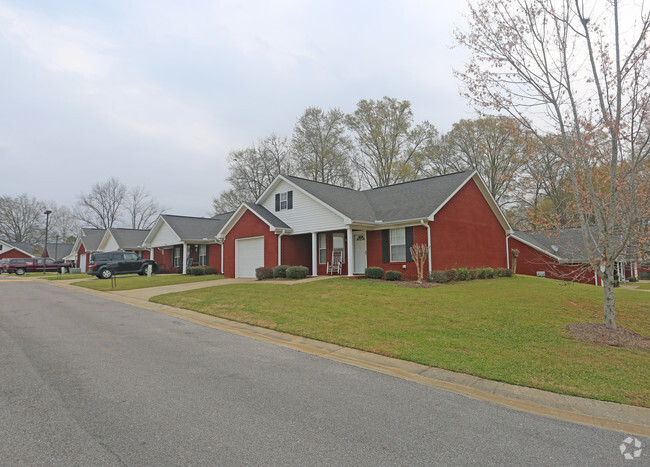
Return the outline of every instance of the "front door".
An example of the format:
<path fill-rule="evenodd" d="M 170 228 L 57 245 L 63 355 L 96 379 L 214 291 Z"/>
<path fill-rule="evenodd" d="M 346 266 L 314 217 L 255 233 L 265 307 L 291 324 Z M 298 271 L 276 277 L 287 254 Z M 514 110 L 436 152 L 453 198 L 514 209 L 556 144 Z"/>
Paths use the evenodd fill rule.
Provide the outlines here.
<path fill-rule="evenodd" d="M 366 231 L 353 231 L 354 243 L 354 269 L 353 273 L 358 274 L 364 274 L 367 266 L 366 247 Z"/>

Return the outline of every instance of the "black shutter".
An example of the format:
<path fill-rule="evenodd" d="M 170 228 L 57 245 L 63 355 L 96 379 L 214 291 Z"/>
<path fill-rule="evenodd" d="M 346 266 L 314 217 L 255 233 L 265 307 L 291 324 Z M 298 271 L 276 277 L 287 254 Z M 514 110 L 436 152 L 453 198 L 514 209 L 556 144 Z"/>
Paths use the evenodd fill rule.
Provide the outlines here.
<path fill-rule="evenodd" d="M 406 243 L 406 261 L 408 262 L 412 262 L 413 260 L 410 249 L 413 245 L 413 227 L 406 227 L 405 229 Z"/>
<path fill-rule="evenodd" d="M 292 209 L 293 205 L 293 193 L 292 191 L 288 191 L 287 196 L 287 209 Z"/>
<path fill-rule="evenodd" d="M 280 211 L 280 194 L 276 194 L 275 197 L 275 212 Z"/>
<path fill-rule="evenodd" d="M 206 244 L 205 247 L 205 266 L 208 266 L 209 264 L 209 244 Z"/>
<path fill-rule="evenodd" d="M 390 263 L 390 236 L 389 238 L 390 230 L 381 230 L 382 246 L 382 263 Z"/>

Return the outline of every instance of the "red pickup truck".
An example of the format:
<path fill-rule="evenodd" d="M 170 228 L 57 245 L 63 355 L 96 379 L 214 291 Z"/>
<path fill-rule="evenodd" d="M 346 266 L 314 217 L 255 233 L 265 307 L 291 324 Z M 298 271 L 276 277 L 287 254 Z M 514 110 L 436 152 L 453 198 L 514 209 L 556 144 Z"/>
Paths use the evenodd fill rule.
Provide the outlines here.
<path fill-rule="evenodd" d="M 51 258 L 13 258 L 4 267 L 4 272 L 9 273 L 14 273 L 18 275 L 23 275 L 27 272 L 42 272 L 44 267 L 43 261 L 45 260 L 45 272 L 61 272 L 68 273 L 72 266 L 70 263 L 58 262 Z"/>

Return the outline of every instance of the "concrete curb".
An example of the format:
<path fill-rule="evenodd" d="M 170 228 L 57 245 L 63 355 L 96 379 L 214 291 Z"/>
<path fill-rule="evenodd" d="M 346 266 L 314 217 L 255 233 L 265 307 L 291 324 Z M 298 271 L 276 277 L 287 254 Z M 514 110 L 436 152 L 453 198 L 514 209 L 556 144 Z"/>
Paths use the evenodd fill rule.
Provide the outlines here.
<path fill-rule="evenodd" d="M 650 409 L 565 395 L 489 380 L 358 350 L 211 316 L 200 313 L 149 302 L 150 298 L 157 295 L 214 286 L 234 284 L 255 284 L 261 281 L 234 279 L 219 280 L 116 292 L 102 292 L 53 281 L 45 281 L 55 286 L 100 297 L 167 314 L 178 318 L 243 336 L 260 340 L 343 363 L 456 393 L 464 396 L 497 404 L 510 408 L 548 417 L 638 436 L 650 437 Z M 303 280 L 294 282 L 266 281 L 261 283 L 292 285 L 308 282 Z M 313 278 L 309 282 L 323 279 Z"/>

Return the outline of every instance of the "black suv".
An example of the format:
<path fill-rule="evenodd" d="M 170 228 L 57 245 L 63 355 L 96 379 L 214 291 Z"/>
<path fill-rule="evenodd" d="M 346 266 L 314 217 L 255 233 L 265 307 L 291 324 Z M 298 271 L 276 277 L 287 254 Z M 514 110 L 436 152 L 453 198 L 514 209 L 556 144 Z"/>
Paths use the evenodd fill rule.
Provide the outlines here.
<path fill-rule="evenodd" d="M 112 252 L 103 252 L 92 255 L 87 274 L 96 276 L 101 279 L 108 279 L 115 275 L 136 273 L 144 276 L 147 272 L 147 266 L 152 265 L 152 272 L 156 273 L 158 268 L 154 260 L 144 260 L 135 253 L 131 252 L 116 251 Z"/>

